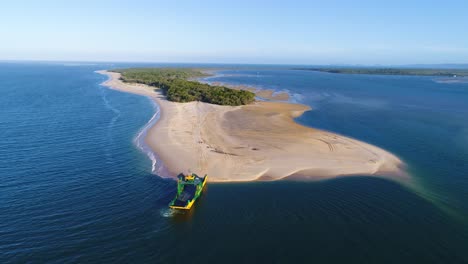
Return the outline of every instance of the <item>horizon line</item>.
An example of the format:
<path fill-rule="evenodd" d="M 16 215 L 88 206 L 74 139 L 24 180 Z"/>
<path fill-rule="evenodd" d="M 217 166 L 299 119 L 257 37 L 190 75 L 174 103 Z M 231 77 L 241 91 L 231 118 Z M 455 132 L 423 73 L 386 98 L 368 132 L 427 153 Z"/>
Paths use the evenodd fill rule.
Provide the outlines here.
<path fill-rule="evenodd" d="M 38 59 L 0 59 L 0 63 L 30 62 L 35 63 L 86 63 L 90 64 L 101 63 L 109 64 L 120 63 L 152 64 L 191 64 L 195 65 L 200 64 L 223 65 L 248 65 L 281 66 L 351 66 L 383 67 L 391 67 L 426 66 L 448 66 L 452 65 L 455 66 L 468 66 L 468 62 L 464 63 L 416 63 L 394 64 L 375 63 L 371 64 L 345 63 L 276 63 L 244 63 L 222 62 L 188 62 L 178 61 L 174 62 L 164 61 L 147 61 L 117 60 L 113 61 L 99 60 L 60 60 L 50 59 L 46 60 Z"/>

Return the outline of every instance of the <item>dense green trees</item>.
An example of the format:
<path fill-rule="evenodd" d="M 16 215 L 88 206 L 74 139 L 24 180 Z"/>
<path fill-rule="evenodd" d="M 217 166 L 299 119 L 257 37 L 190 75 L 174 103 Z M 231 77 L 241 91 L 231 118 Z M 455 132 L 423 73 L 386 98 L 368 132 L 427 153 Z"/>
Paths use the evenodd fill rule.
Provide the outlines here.
<path fill-rule="evenodd" d="M 253 102 L 255 98 L 255 94 L 249 91 L 232 89 L 222 86 L 213 86 L 190 80 L 194 78 L 206 76 L 206 74 L 194 69 L 170 68 L 133 68 L 127 69 L 112 70 L 122 74 L 121 79 L 126 82 L 133 82 L 140 83 L 160 88 L 164 91 L 169 101 L 182 102 L 199 101 L 221 105 L 233 105 L 231 106 L 244 105 Z"/>

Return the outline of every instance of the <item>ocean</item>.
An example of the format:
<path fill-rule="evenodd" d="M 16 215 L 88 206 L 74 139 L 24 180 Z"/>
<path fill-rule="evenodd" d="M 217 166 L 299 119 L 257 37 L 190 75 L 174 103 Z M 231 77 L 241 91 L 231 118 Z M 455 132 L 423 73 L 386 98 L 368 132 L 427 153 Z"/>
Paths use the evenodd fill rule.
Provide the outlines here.
<path fill-rule="evenodd" d="M 158 108 L 147 98 L 108 89 L 100 85 L 106 78 L 95 70 L 136 66 L 215 66 L 211 65 L 79 63 L 55 63 L 2 62 L 0 69 L 0 263 L 244 263 L 467 263 L 468 257 L 468 82 L 451 82 L 435 77 L 355 75 L 344 75 L 294 70 L 290 66 L 214 65 L 221 71 L 204 81 L 243 85 L 288 92 L 293 102 L 309 105 L 313 109 L 296 119 L 301 124 L 331 131 L 376 145 L 394 153 L 406 163 L 413 184 L 406 186 L 377 177 L 359 175 L 318 182 L 285 181 L 224 184 L 210 183 L 191 212 L 176 213 L 166 207 L 176 193 L 176 181 L 154 175 L 154 160 L 141 139 L 150 120 L 156 121 Z"/>

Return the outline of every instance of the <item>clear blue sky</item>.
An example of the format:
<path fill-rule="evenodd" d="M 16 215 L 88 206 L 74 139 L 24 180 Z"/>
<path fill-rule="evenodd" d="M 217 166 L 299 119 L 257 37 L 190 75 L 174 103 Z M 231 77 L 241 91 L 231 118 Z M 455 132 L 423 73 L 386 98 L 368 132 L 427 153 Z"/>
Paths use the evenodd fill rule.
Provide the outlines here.
<path fill-rule="evenodd" d="M 323 64 L 401 64 L 424 63 L 468 63 L 468 1 L 397 0 L 391 1 L 367 0 L 363 1 L 336 0 L 324 1 L 307 0 L 259 1 L 252 0 L 222 1 L 160 1 L 156 0 L 100 1 L 58 1 L 46 0 L 38 1 L 4 0 L 0 6 L 0 60 L 30 59 L 37 60 L 133 61 L 165 62 L 274 63 Z"/>

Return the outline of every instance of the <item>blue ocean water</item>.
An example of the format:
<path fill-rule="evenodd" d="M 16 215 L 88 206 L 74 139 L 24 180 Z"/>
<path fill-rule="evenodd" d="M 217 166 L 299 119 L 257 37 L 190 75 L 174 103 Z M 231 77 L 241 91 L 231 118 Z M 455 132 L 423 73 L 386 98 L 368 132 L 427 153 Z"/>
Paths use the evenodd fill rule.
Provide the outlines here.
<path fill-rule="evenodd" d="M 209 184 L 194 209 L 188 213 L 174 213 L 166 208 L 176 189 L 174 180 L 160 178 L 152 173 L 152 162 L 134 140 L 155 113 L 155 106 L 146 98 L 107 89 L 99 85 L 106 78 L 93 71 L 107 68 L 151 65 L 39 63 L 0 63 L 0 263 L 44 262 L 59 263 L 69 262 L 114 263 L 142 262 L 163 263 L 283 263 L 288 262 L 353 263 L 468 263 L 468 191 L 468 83 L 444 83 L 433 77 L 345 75 L 289 70 L 284 67 L 237 66 L 238 70 L 224 70 L 208 80 L 289 91 L 295 101 L 309 105 L 314 108 L 296 120 L 302 124 L 329 130 L 374 144 L 393 152 L 406 162 L 411 176 L 419 185 L 413 189 L 384 179 L 361 176 L 318 182 L 289 182 L 222 184 Z"/>

